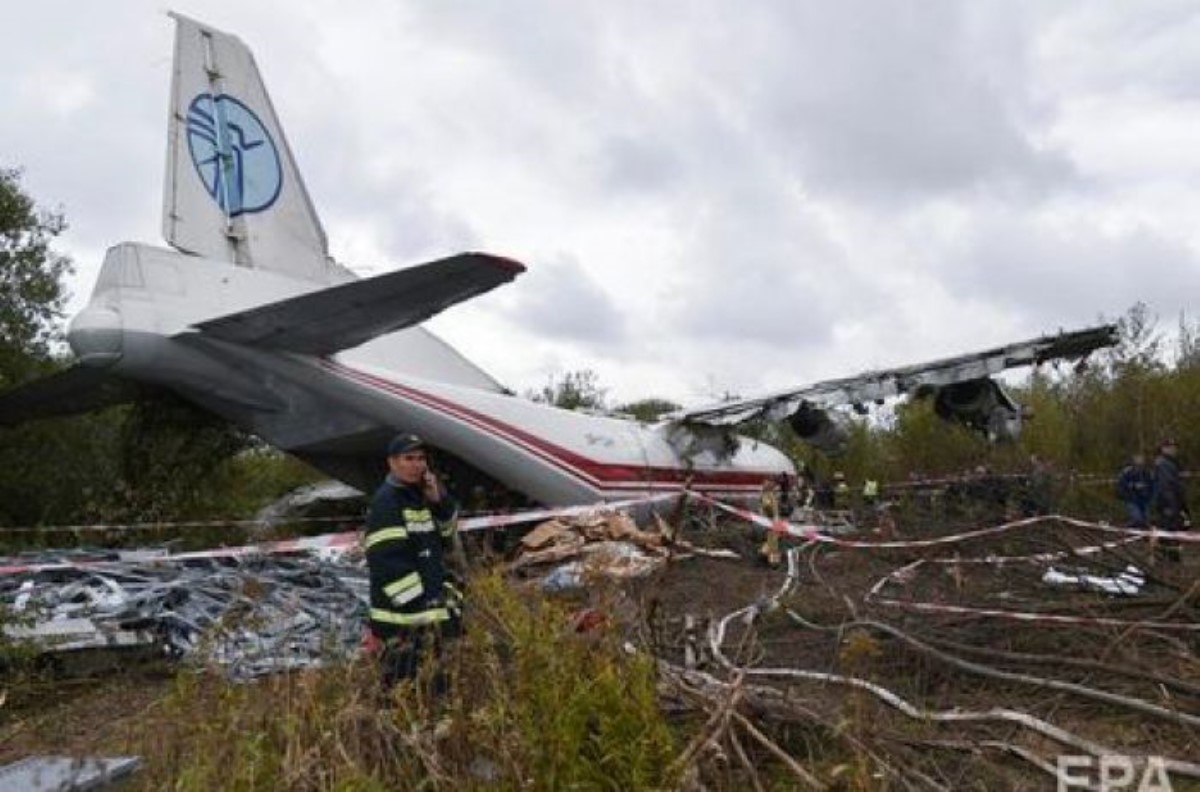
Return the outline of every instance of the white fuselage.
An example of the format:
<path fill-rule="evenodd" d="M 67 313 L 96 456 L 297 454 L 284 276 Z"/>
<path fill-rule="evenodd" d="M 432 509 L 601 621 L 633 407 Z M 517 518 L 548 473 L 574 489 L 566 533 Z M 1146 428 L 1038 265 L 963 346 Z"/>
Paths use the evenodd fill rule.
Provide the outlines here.
<path fill-rule="evenodd" d="M 744 437 L 730 456 L 701 451 L 685 460 L 668 439 L 666 427 L 560 409 L 507 394 L 498 383 L 432 334 L 418 327 L 382 336 L 358 347 L 324 358 L 220 341 L 189 330 L 198 322 L 332 286 L 129 242 L 110 249 L 90 304 L 74 321 L 69 339 L 83 362 L 144 383 L 166 387 L 359 488 L 372 487 L 388 436 L 399 430 L 412 431 L 531 499 L 549 505 L 611 500 L 690 487 L 709 494 L 745 498 L 757 493 L 764 478 L 794 469 L 777 449 Z"/>

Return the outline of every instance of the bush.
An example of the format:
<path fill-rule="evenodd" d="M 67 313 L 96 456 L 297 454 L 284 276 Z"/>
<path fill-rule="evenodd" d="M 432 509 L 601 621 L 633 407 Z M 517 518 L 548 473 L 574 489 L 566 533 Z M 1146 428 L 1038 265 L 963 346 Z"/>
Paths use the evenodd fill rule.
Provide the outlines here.
<path fill-rule="evenodd" d="M 540 597 L 522 598 L 494 574 L 473 581 L 467 635 L 442 654 L 450 686 L 442 698 L 431 697 L 428 676 L 383 695 L 374 664 L 363 660 L 236 685 L 214 675 L 181 674 L 147 727 L 128 747 L 145 758 L 147 768 L 137 779 L 144 789 L 210 790 L 215 789 L 371 790 L 414 789 L 640 789 L 670 786 L 666 773 L 674 752 L 672 733 L 656 704 L 653 662 L 623 653 L 615 636 L 602 631 L 574 634 L 565 608 Z"/>

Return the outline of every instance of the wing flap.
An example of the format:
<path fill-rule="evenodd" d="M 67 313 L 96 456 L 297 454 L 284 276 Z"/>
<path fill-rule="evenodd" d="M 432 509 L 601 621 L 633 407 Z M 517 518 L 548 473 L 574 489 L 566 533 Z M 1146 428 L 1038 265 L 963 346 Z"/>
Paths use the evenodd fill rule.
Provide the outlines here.
<path fill-rule="evenodd" d="M 486 292 L 513 279 L 526 269 L 523 265 L 510 259 L 479 253 L 465 253 L 402 270 L 339 285 L 199 323 L 195 327 L 206 335 L 231 342 L 314 355 L 325 355 L 359 345 L 378 336 L 418 324 L 454 304 Z"/>

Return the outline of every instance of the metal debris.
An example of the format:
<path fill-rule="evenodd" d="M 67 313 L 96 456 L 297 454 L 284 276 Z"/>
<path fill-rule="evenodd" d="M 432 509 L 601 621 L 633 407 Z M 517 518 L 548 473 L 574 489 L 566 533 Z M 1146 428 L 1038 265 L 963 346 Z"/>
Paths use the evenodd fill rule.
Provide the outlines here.
<path fill-rule="evenodd" d="M 102 789 L 136 771 L 142 765 L 138 757 L 111 757 L 77 758 L 58 756 L 32 756 L 0 768 L 0 792 L 61 792 Z"/>
<path fill-rule="evenodd" d="M 1047 569 L 1043 575 L 1042 582 L 1054 587 L 1072 588 L 1097 591 L 1110 594 L 1131 596 L 1140 593 L 1145 583 L 1145 573 L 1136 566 L 1130 565 L 1116 575 L 1096 575 L 1083 570 L 1064 572 L 1053 566 Z"/>
<path fill-rule="evenodd" d="M 245 679 L 267 673 L 319 664 L 355 652 L 360 643 L 368 593 L 366 571 L 361 565 L 314 557 L 261 556 L 237 558 L 158 558 L 106 562 L 0 577 L 0 606 L 10 614 L 2 630 L 8 639 L 32 642 L 44 651 L 64 652 L 107 647 L 158 647 L 165 655 L 203 666 L 219 666 L 233 679 Z"/>
<path fill-rule="evenodd" d="M 263 528 L 270 528 L 289 521 L 313 516 L 313 511 L 318 511 L 323 507 L 333 507 L 341 514 L 352 514 L 361 512 L 365 505 L 363 492 L 339 481 L 327 480 L 300 487 L 288 493 L 259 510 L 253 519 Z"/>

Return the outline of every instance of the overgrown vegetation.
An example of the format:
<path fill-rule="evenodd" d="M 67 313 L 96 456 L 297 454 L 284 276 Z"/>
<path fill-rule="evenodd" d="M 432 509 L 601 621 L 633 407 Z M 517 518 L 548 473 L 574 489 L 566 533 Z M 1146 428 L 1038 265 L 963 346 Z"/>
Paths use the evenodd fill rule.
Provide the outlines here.
<path fill-rule="evenodd" d="M 316 477 L 314 471 L 283 455 L 263 449 L 254 439 L 165 392 L 145 392 L 137 402 L 92 414 L 0 428 L 0 526 L 30 526 L 247 516 L 273 498 Z M 53 243 L 67 226 L 61 213 L 38 208 L 21 187 L 19 172 L 0 168 L 0 392 L 68 367 L 59 324 L 66 295 L 63 279 L 74 269 L 70 259 L 53 251 Z"/>
<path fill-rule="evenodd" d="M 670 787 L 672 779 L 668 769 L 676 750 L 675 738 L 657 703 L 655 666 L 649 659 L 624 652 L 615 631 L 575 632 L 566 606 L 513 590 L 501 577 L 488 573 L 473 582 L 467 635 L 443 652 L 450 688 L 442 698 L 431 697 L 428 674 L 418 684 L 406 683 L 385 695 L 369 658 L 331 668 L 276 676 L 247 686 L 227 682 L 218 674 L 179 674 L 171 690 L 131 732 L 117 736 L 113 748 L 142 755 L 147 767 L 137 778 L 138 788 L 188 790 L 603 789 L 620 790 Z"/>

